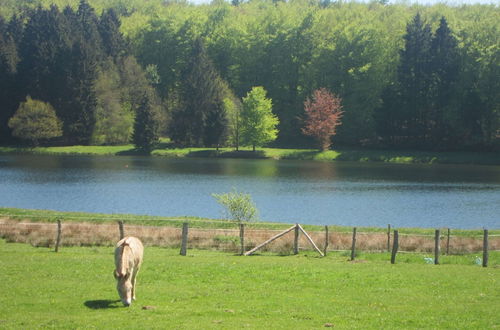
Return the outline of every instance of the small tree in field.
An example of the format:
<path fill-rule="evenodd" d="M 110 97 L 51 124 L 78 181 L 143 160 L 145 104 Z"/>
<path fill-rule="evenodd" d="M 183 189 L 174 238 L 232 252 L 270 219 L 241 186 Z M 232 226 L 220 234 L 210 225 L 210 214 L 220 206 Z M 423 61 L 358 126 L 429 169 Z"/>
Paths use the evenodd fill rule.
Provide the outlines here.
<path fill-rule="evenodd" d="M 211 194 L 217 201 L 221 205 L 225 208 L 226 217 L 230 218 L 234 221 L 241 222 L 246 221 L 246 222 L 258 220 L 258 212 L 256 206 L 252 200 L 250 195 L 243 193 L 239 193 L 235 190 L 231 191 L 233 192 L 222 194 Z"/>
<path fill-rule="evenodd" d="M 12 135 L 23 140 L 29 140 L 33 146 L 37 146 L 40 139 L 41 140 L 48 139 L 61 136 L 63 134 L 62 129 L 62 123 L 58 118 L 54 109 L 50 104 L 37 100 L 33 100 L 29 95 L 24 103 L 22 102 L 12 118 L 10 118 L 8 125 L 12 130 Z"/>
<path fill-rule="evenodd" d="M 341 125 L 341 118 L 343 113 L 341 103 L 341 98 L 337 97 L 324 88 L 321 88 L 314 91 L 312 96 L 312 100 L 308 98 L 304 103 L 306 117 L 304 121 L 305 125 L 302 129 L 303 134 L 311 136 L 317 140 L 321 151 L 328 150 L 331 144 L 331 137 L 335 135 L 337 126 Z"/>

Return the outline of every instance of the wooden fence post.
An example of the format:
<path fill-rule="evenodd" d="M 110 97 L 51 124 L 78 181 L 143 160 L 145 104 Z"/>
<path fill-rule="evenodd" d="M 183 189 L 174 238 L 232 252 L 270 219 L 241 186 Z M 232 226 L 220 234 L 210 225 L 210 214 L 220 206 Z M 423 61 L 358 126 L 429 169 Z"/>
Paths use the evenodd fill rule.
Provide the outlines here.
<path fill-rule="evenodd" d="M 294 234 L 294 253 L 296 256 L 299 252 L 299 228 L 298 224 L 295 225 Z"/>
<path fill-rule="evenodd" d="M 441 230 L 437 229 L 435 231 L 435 243 L 434 256 L 435 254 L 434 260 L 434 264 L 437 265 L 439 264 L 440 248 L 440 231 Z"/>
<path fill-rule="evenodd" d="M 390 244 L 391 236 L 391 226 L 392 225 L 388 224 L 387 235 L 387 252 L 390 252 L 391 250 Z"/>
<path fill-rule="evenodd" d="M 447 228 L 447 236 L 446 251 L 446 255 L 449 255 L 450 238 L 450 228 Z"/>
<path fill-rule="evenodd" d="M 349 260 L 353 261 L 355 258 L 355 253 L 356 237 L 356 233 L 357 229 L 355 226 L 353 229 L 352 243 L 351 252 L 351 259 Z"/>
<path fill-rule="evenodd" d="M 180 255 L 185 256 L 186 256 L 187 245 L 188 229 L 188 223 L 183 223 L 182 232 L 182 237 L 181 246 Z"/>
<path fill-rule="evenodd" d="M 124 234 L 124 228 L 123 221 L 119 220 L 121 221 L 118 221 L 119 230 L 120 240 L 124 238 L 125 237 Z"/>
<path fill-rule="evenodd" d="M 57 220 L 57 237 L 56 241 L 55 252 L 58 252 L 61 240 L 62 228 L 61 221 L 59 220 Z"/>
<path fill-rule="evenodd" d="M 245 251 L 244 242 L 244 232 L 245 224 L 241 223 L 239 224 L 240 232 L 240 255 L 243 255 Z"/>
<path fill-rule="evenodd" d="M 325 225 L 325 238 L 324 251 L 323 253 L 325 257 L 327 254 L 327 250 L 329 243 L 329 238 L 328 227 L 329 226 Z"/>
<path fill-rule="evenodd" d="M 398 249 L 399 245 L 398 230 L 394 230 L 393 245 L 391 256 L 391 264 L 395 264 L 396 256 Z"/>
<path fill-rule="evenodd" d="M 488 229 L 484 229 L 483 236 L 483 258 L 482 265 L 483 267 L 487 267 L 488 265 L 488 259 L 489 255 L 488 248 Z"/>

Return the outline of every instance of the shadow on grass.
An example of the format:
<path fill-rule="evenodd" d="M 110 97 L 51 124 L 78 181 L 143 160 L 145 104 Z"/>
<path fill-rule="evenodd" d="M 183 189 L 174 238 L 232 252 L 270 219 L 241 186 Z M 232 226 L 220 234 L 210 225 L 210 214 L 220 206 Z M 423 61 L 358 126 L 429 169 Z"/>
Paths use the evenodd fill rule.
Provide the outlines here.
<path fill-rule="evenodd" d="M 320 152 L 320 151 L 313 150 L 311 151 L 296 151 L 283 154 L 282 159 L 297 160 L 311 160 L 315 158 Z"/>
<path fill-rule="evenodd" d="M 89 300 L 84 303 L 85 306 L 91 309 L 104 309 L 117 308 L 121 306 L 121 305 L 117 304 L 120 303 L 120 300 Z"/>
<path fill-rule="evenodd" d="M 116 155 L 123 156 L 147 156 L 151 154 L 152 153 L 141 149 L 132 148 L 134 149 L 132 149 L 121 151 L 116 153 Z"/>
<path fill-rule="evenodd" d="M 187 154 L 187 157 L 213 158 L 232 158 L 255 159 L 263 159 L 267 158 L 265 155 L 264 151 L 259 150 L 254 152 L 252 151 L 228 151 L 206 150 L 201 150 L 197 151 L 192 151 Z"/>
<path fill-rule="evenodd" d="M 264 151 L 260 150 L 253 151 L 241 150 L 239 151 L 230 151 L 224 152 L 220 154 L 220 157 L 227 158 L 232 158 L 251 159 L 263 159 L 267 158 Z"/>

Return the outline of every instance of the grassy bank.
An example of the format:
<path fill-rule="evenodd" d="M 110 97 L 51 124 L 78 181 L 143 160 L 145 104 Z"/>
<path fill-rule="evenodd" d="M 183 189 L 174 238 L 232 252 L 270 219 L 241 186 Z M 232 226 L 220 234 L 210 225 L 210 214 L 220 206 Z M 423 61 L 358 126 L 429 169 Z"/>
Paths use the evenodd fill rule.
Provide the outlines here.
<path fill-rule="evenodd" d="M 61 328 L 226 329 L 316 329 L 325 327 L 377 329 L 384 328 L 429 328 L 488 329 L 500 327 L 500 292 L 497 287 L 500 280 L 500 268 L 484 268 L 471 264 L 451 263 L 437 266 L 421 263 L 422 256 L 414 255 L 402 258 L 395 266 L 375 255 L 367 254 L 356 263 L 348 262 L 346 257 L 340 254 L 330 254 L 326 259 L 304 254 L 284 258 L 271 255 L 244 257 L 218 252 L 193 250 L 188 257 L 180 257 L 177 249 L 146 247 L 144 265 L 138 277 L 137 301 L 129 308 L 122 307 L 118 300 L 112 273 L 114 267 L 111 247 L 66 248 L 57 253 L 45 248 L 34 248 L 26 244 L 6 243 L 0 239 L 0 291 L 0 326 L 7 329 Z M 491 259 L 499 258 L 498 254 L 492 253 Z"/>
<path fill-rule="evenodd" d="M 168 143 L 164 142 L 160 144 L 158 148 L 152 151 L 152 156 L 175 157 L 208 157 L 231 158 L 278 159 L 329 161 L 347 161 L 405 163 L 440 164 L 467 164 L 490 165 L 500 165 L 500 153 L 488 152 L 431 152 L 404 150 L 341 149 L 321 152 L 313 149 L 296 149 L 258 148 L 254 153 L 248 148 L 242 148 L 238 152 L 231 148 L 221 148 L 217 151 L 213 148 L 170 148 Z M 43 147 L 29 148 L 0 146 L 0 154 L 37 154 L 60 155 L 138 155 L 132 144 L 121 146 L 76 146 L 54 147 Z"/>
<path fill-rule="evenodd" d="M 67 212 L 51 210 L 23 209 L 0 207 L 0 218 L 8 218 L 16 220 L 28 220 L 34 222 L 50 222 L 54 223 L 58 220 L 78 223 L 85 222 L 89 222 L 97 224 L 110 223 L 115 223 L 120 220 L 129 225 L 159 226 L 182 227 L 183 222 L 188 222 L 190 228 L 209 229 L 237 229 L 239 224 L 232 221 L 220 219 L 212 219 L 186 216 L 182 217 L 155 216 L 127 214 L 110 214 L 78 212 Z M 253 229 L 284 230 L 290 227 L 292 223 L 264 222 L 251 222 L 246 224 L 247 228 Z M 393 228 L 391 229 L 398 229 L 401 234 L 434 235 L 435 228 Z M 457 236 L 473 236 L 481 234 L 482 230 L 479 228 L 475 230 L 453 229 L 453 234 Z M 387 227 L 365 227 L 359 226 L 357 232 L 387 233 Z M 338 225 L 329 225 L 329 230 L 339 232 L 351 232 L 353 227 Z M 325 226 L 313 225 L 303 225 L 303 227 L 309 231 L 323 231 Z M 500 229 L 494 228 L 490 228 L 489 233 L 492 235 L 500 235 Z"/>

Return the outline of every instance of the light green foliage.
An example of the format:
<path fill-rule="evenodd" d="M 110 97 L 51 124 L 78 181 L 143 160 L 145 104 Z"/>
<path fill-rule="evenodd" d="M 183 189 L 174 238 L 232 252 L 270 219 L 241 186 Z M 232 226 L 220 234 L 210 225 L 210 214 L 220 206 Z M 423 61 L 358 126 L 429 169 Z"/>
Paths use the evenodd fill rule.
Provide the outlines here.
<path fill-rule="evenodd" d="M 61 136 L 62 134 L 62 122 L 58 119 L 55 111 L 50 104 L 37 100 L 33 100 L 29 95 L 24 103 L 22 102 L 13 117 L 9 121 L 8 125 L 13 131 L 12 135 L 21 139 L 31 141 L 32 145 L 37 145 L 39 140 L 48 139 Z"/>
<path fill-rule="evenodd" d="M 229 145 L 233 146 L 237 149 L 239 148 L 240 120 L 240 114 L 242 105 L 238 98 L 233 95 L 225 98 L 224 101 L 224 106 L 228 119 L 228 139 Z"/>
<path fill-rule="evenodd" d="M 234 221 L 241 222 L 258 221 L 258 211 L 252 199 L 250 194 L 240 193 L 235 190 L 231 191 L 233 192 L 222 194 L 211 194 L 217 201 L 221 205 L 225 208 L 225 216 L 230 219 Z"/>
<path fill-rule="evenodd" d="M 134 114 L 129 103 L 121 102 L 121 95 L 124 91 L 120 84 L 120 75 L 112 63 L 109 63 L 108 67 L 99 74 L 95 86 L 97 96 L 96 121 L 92 137 L 91 144 L 96 145 L 116 145 L 129 143 L 133 132 Z"/>
<path fill-rule="evenodd" d="M 243 99 L 243 105 L 241 113 L 240 132 L 241 144 L 245 146 L 252 146 L 255 151 L 255 146 L 262 146 L 273 141 L 277 138 L 278 131 L 277 126 L 279 122 L 278 118 L 272 113 L 272 100 L 266 97 L 266 92 L 263 87 L 253 87 L 251 91 Z"/>
<path fill-rule="evenodd" d="M 448 262 L 448 258 L 455 258 L 469 262 L 455 264 L 454 260 L 439 266 L 424 264 L 425 255 L 412 254 L 398 256 L 397 264 L 391 266 L 388 254 L 362 254 L 359 263 L 346 262 L 347 257 L 332 252 L 325 258 L 318 258 L 315 253 L 302 251 L 298 256 L 276 256 L 272 255 L 247 257 L 212 251 L 188 250 L 189 257 L 179 256 L 179 250 L 146 246 L 145 258 L 137 279 L 137 300 L 127 309 L 119 303 L 113 276 L 113 247 L 63 247 L 58 254 L 47 248 L 34 248 L 26 244 L 7 243 L 0 239 L 0 291 L 0 318 L 4 329 L 67 328 L 87 328 L 94 325 L 99 328 L 184 329 L 321 329 L 329 322 L 336 329 L 380 329 L 384 328 L 405 329 L 447 328 L 452 329 L 493 329 L 500 323 L 498 283 L 500 279 L 500 269 L 496 267 L 500 256 L 497 251 L 490 254 L 491 267 L 485 269 L 473 264 L 473 256 L 443 257 L 442 262 Z M 153 306 L 145 311 L 142 306 Z"/>

